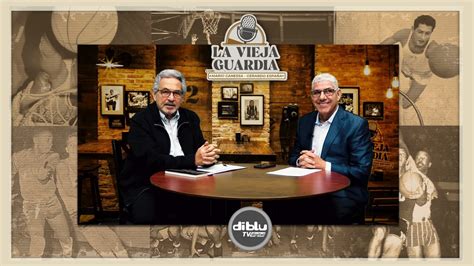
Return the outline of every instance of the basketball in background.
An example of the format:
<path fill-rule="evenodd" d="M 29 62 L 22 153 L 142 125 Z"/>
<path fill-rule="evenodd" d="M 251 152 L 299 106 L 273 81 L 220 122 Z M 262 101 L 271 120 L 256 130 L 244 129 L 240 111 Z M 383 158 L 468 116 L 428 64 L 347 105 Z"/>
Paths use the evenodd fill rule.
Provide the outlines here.
<path fill-rule="evenodd" d="M 405 197 L 409 199 L 416 199 L 422 196 L 424 192 L 423 187 L 423 180 L 422 176 L 418 173 L 414 172 L 407 172 L 400 177 L 399 188 L 401 194 Z"/>
<path fill-rule="evenodd" d="M 459 47 L 455 45 L 451 44 L 440 44 L 430 51 L 429 58 L 429 65 L 432 72 L 436 75 L 442 78 L 451 78 L 459 74 Z"/>
<path fill-rule="evenodd" d="M 115 36 L 118 26 L 118 16 L 116 11 L 53 11 L 51 19 L 51 23 L 54 34 L 58 41 L 67 49 L 72 52 L 77 53 L 77 44 L 109 44 Z"/>

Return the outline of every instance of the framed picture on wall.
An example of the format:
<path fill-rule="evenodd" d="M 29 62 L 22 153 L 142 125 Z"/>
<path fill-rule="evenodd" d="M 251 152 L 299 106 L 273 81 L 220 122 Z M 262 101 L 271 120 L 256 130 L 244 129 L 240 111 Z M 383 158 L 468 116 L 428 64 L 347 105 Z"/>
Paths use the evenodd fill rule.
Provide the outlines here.
<path fill-rule="evenodd" d="M 241 119 L 240 121 L 242 126 L 262 126 L 264 123 L 263 115 L 264 116 L 264 95 L 240 95 L 240 105 Z"/>
<path fill-rule="evenodd" d="M 125 128 L 125 117 L 123 116 L 113 116 L 109 117 L 109 128 L 117 129 L 121 129 Z"/>
<path fill-rule="evenodd" d="M 125 116 L 126 124 L 126 125 L 130 125 L 130 121 L 133 116 L 137 113 L 142 111 L 146 109 L 147 108 L 128 108 Z"/>
<path fill-rule="evenodd" d="M 127 108 L 146 108 L 149 102 L 150 92 L 146 91 L 126 91 L 126 98 Z"/>
<path fill-rule="evenodd" d="M 218 102 L 218 118 L 221 119 L 238 119 L 238 102 Z"/>
<path fill-rule="evenodd" d="M 125 85 L 102 85 L 101 88 L 101 115 L 124 115 L 124 91 Z"/>
<path fill-rule="evenodd" d="M 221 87 L 221 90 L 222 100 L 233 100 L 237 101 L 238 99 L 238 87 Z"/>
<path fill-rule="evenodd" d="M 253 88 L 253 83 L 240 83 L 240 93 L 242 94 L 246 94 L 253 93 L 254 89 Z"/>
<path fill-rule="evenodd" d="M 364 102 L 363 105 L 363 117 L 369 119 L 376 119 L 380 120 L 384 118 L 384 103 L 382 102 Z"/>
<path fill-rule="evenodd" d="M 359 87 L 344 87 L 340 87 L 342 93 L 341 97 L 339 101 L 339 106 L 345 110 L 349 112 L 351 112 L 357 115 L 359 115 Z"/>

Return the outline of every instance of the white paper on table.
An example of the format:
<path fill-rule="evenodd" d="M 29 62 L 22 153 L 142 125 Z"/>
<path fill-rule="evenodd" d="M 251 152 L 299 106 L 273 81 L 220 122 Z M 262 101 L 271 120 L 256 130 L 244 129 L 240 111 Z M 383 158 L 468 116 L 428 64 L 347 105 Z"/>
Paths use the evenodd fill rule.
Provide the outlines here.
<path fill-rule="evenodd" d="M 267 172 L 267 174 L 277 175 L 284 176 L 293 176 L 297 177 L 306 175 L 317 172 L 321 171 L 321 169 L 309 169 L 294 167 L 288 167 L 286 168 L 270 172 Z"/>
<path fill-rule="evenodd" d="M 224 172 L 237 170 L 245 168 L 246 167 L 242 166 L 226 164 L 219 163 L 209 167 L 198 167 L 198 170 L 203 171 L 205 171 L 214 174 L 220 173 Z"/>

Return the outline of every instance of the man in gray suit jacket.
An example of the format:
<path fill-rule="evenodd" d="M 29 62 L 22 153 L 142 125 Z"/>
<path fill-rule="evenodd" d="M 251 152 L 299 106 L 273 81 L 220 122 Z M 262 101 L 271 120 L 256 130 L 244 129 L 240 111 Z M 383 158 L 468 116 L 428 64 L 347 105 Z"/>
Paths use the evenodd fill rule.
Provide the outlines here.
<path fill-rule="evenodd" d="M 311 98 L 316 110 L 302 117 L 298 122 L 296 142 L 290 155 L 289 164 L 304 168 L 315 168 L 339 173 L 348 177 L 351 183 L 348 188 L 331 194 L 327 196 L 314 198 L 315 207 L 319 215 L 323 217 L 321 222 L 335 224 L 350 224 L 363 222 L 365 206 L 368 200 L 368 192 L 367 188 L 373 157 L 373 145 L 370 139 L 370 134 L 367 120 L 339 108 L 338 103 L 342 93 L 338 86 L 338 81 L 333 75 L 325 73 L 316 76 L 312 82 Z M 306 210 L 311 213 L 315 210 Z"/>

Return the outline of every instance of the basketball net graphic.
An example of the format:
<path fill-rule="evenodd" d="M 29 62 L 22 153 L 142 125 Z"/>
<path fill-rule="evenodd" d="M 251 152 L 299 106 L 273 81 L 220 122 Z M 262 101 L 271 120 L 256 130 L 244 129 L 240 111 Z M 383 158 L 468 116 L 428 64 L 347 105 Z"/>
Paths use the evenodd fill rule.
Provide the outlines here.
<path fill-rule="evenodd" d="M 206 34 L 207 41 L 210 46 L 212 43 L 210 39 L 210 35 L 212 34 L 213 35 L 217 33 L 218 25 L 219 22 L 221 17 L 221 14 L 213 11 L 211 10 L 207 10 L 205 11 L 199 15 L 201 19 L 203 26 L 203 33 Z"/>

